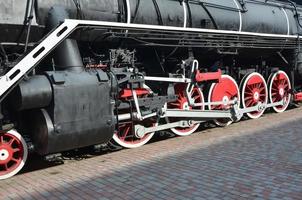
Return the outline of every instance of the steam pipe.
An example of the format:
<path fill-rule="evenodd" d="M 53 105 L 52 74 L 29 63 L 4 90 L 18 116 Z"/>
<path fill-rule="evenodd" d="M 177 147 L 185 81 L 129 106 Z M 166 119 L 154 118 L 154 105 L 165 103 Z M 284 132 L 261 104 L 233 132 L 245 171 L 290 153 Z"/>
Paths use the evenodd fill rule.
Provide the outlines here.
<path fill-rule="evenodd" d="M 55 54 L 54 58 L 56 66 L 57 66 L 61 69 L 65 69 L 82 70 L 82 69 L 84 65 L 82 61 L 82 57 L 81 57 L 77 42 L 76 40 L 72 39 L 67 39 L 61 43 L 55 50 Z M 63 22 L 64 22 L 64 20 L 69 18 L 69 15 L 67 11 L 64 7 L 60 6 L 53 6 L 50 10 L 48 16 L 48 20 L 46 28 L 47 28 L 49 32 L 51 30 L 55 28 Z"/>

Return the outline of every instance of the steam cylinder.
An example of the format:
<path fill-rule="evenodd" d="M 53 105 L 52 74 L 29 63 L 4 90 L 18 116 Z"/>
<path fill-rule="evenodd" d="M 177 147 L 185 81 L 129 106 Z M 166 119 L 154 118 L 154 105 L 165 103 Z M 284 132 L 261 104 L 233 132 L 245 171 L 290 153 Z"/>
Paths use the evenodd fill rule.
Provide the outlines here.
<path fill-rule="evenodd" d="M 35 108 L 40 108 L 47 107 L 50 103 L 52 99 L 53 95 L 52 94 L 52 88 L 50 83 L 46 76 L 41 75 L 35 75 L 37 76 L 32 76 L 29 80 L 25 80 L 20 83 L 15 89 L 11 95 L 9 99 L 10 99 L 10 103 L 14 109 L 19 111 L 32 109 Z"/>

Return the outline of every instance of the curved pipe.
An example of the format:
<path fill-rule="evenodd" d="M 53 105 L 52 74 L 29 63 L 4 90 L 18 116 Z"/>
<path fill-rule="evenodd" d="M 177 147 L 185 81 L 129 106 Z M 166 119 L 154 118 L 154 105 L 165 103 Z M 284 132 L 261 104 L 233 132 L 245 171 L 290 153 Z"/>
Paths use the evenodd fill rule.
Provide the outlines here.
<path fill-rule="evenodd" d="M 78 46 L 77 41 L 73 39 L 67 39 L 61 43 L 55 50 L 55 54 L 54 58 L 56 66 L 57 66 L 61 69 L 82 69 L 83 65 L 82 59 Z M 63 22 L 64 22 L 64 20 L 69 18 L 69 14 L 64 7 L 60 6 L 55 6 L 50 9 L 48 17 L 48 22 L 46 27 L 49 31 L 55 28 Z"/>

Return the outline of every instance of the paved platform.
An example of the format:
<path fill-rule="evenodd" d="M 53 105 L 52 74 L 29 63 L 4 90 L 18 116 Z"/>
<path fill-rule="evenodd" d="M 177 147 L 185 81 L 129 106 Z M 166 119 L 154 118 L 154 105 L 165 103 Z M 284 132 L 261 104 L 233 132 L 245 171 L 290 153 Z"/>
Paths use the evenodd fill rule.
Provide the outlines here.
<path fill-rule="evenodd" d="M 0 199 L 96 199 L 169 199 L 173 200 L 192 199 L 302 199 L 302 109 L 298 108 L 281 114 L 268 114 L 260 119 L 244 121 L 225 128 L 215 128 L 205 129 L 188 137 L 176 137 L 152 143 L 138 149 L 126 149 L 77 161 L 73 160 L 61 165 L 48 166 L 40 160 L 36 165 L 11 179 L 0 182 Z M 31 161 L 28 166 L 34 165 Z"/>

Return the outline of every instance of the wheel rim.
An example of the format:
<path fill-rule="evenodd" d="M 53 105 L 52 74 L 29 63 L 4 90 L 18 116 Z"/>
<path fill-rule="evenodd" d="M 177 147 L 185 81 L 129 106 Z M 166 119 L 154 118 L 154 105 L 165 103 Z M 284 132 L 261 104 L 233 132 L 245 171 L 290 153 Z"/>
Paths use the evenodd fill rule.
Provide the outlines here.
<path fill-rule="evenodd" d="M 221 80 L 219 83 L 213 83 L 210 88 L 208 96 L 208 102 L 218 102 L 222 101 L 226 103 L 219 105 L 215 105 L 209 106 L 209 110 L 225 110 L 230 109 L 231 104 L 228 103 L 228 101 L 234 100 L 236 97 L 237 99 L 240 104 L 240 96 L 238 84 L 236 82 L 231 76 L 227 75 L 222 75 Z M 217 119 L 213 121 L 219 126 L 226 126 L 230 125 L 233 121 L 229 119 Z"/>
<path fill-rule="evenodd" d="M 242 104 L 244 108 L 246 108 L 256 106 L 260 103 L 262 103 L 267 104 L 268 98 L 268 96 L 267 85 L 265 80 L 261 74 L 255 72 L 250 74 L 249 74 L 243 79 L 242 84 Z M 262 116 L 265 110 L 261 110 L 263 111 L 257 111 L 249 113 L 247 113 L 247 116 L 252 119 L 254 119 L 258 118 Z"/>
<path fill-rule="evenodd" d="M 277 72 L 272 74 L 269 79 L 269 94 L 270 102 L 273 103 L 278 102 L 284 100 L 284 105 L 273 107 L 274 111 L 278 113 L 284 112 L 288 107 L 290 102 L 291 96 L 290 92 L 291 88 L 291 85 L 290 80 L 287 74 L 283 71 L 279 71 Z"/>
<path fill-rule="evenodd" d="M 191 109 L 204 110 L 204 106 L 193 107 L 189 106 L 189 104 L 188 100 L 186 96 L 186 89 L 187 85 L 185 84 L 176 84 L 175 87 L 175 92 L 178 96 L 178 97 L 177 101 L 168 104 L 168 108 L 172 109 L 191 110 Z M 179 127 L 175 128 L 171 128 L 172 132 L 179 136 L 187 136 L 193 133 L 197 130 L 200 125 L 201 124 L 195 124 L 190 127 L 183 128 Z M 195 103 L 204 103 L 204 97 L 202 92 L 200 88 L 196 87 L 194 87 L 192 91 L 191 96 L 194 100 L 195 98 Z M 175 122 L 179 120 L 180 119 L 172 118 L 168 118 L 165 120 L 169 123 L 170 122 Z"/>
<path fill-rule="evenodd" d="M 119 125 L 118 130 L 114 133 L 113 138 L 114 141 L 119 145 L 125 148 L 136 148 L 140 147 L 144 145 L 151 140 L 154 135 L 154 133 L 155 132 L 146 134 L 144 137 L 140 138 L 135 135 L 134 128 L 135 125 L 138 124 L 148 127 L 157 126 L 157 122 L 150 120 L 152 119 L 148 119 L 141 122 L 136 122 L 130 121 L 120 122 Z M 145 97 L 153 93 L 151 89 L 147 86 L 143 86 L 145 87 L 143 88 L 138 89 L 139 93 L 137 93 L 139 98 Z M 122 98 L 120 99 L 124 100 L 128 100 L 132 98 L 133 97 L 127 97 L 126 99 Z M 129 110 L 123 112 L 128 113 L 129 113 Z M 146 92 L 143 91 L 145 90 Z"/>
<path fill-rule="evenodd" d="M 14 130 L 11 130 L 5 133 L 0 133 L 0 180 L 9 178 L 13 176 L 19 172 L 23 167 L 27 159 L 28 154 L 27 147 L 26 143 L 20 134 Z"/>

